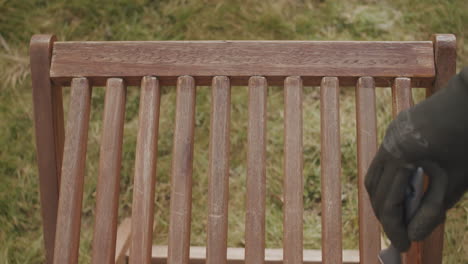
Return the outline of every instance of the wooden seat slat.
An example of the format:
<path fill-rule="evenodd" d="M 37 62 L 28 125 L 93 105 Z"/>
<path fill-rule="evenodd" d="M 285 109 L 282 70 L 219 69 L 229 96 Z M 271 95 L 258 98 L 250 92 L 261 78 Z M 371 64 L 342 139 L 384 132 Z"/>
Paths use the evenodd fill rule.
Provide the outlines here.
<path fill-rule="evenodd" d="M 283 237 L 284 263 L 298 263 L 302 261 L 303 245 L 303 154 L 303 130 L 302 111 L 303 89 L 302 81 L 300 77 L 289 77 L 285 80 L 284 91 L 284 167 L 283 194 L 284 198 L 283 223 Z"/>
<path fill-rule="evenodd" d="M 142 79 L 141 87 L 139 111 L 139 122 L 136 152 L 133 194 L 131 235 L 130 256 L 130 264 L 149 264 L 151 261 L 151 250 L 153 234 L 154 204 L 156 176 L 158 141 L 160 103 L 160 88 L 159 83 L 156 77 L 147 76 Z"/>
<path fill-rule="evenodd" d="M 342 260 L 342 223 L 341 182 L 341 157 L 340 134 L 339 95 L 339 85 L 338 78 L 334 77 L 324 77 L 320 87 L 321 136 L 321 162 L 322 218 L 322 253 L 324 263 L 340 263 Z"/>
<path fill-rule="evenodd" d="M 171 263 L 187 264 L 189 260 L 190 236 L 192 193 L 193 152 L 194 140 L 195 114 L 195 99 L 196 89 L 194 79 L 190 76 L 178 77 L 175 122 L 174 141 L 172 161 L 171 189 L 169 234 L 168 257 L 168 261 Z"/>
<path fill-rule="evenodd" d="M 230 127 L 231 91 L 229 78 L 224 76 L 215 76 L 213 80 L 211 94 L 211 114 L 209 155 L 210 165 L 208 179 L 208 215 L 207 238 L 207 254 L 206 256 L 207 264 L 221 264 L 226 263 L 228 224 L 229 175 L 229 160 L 230 140 L 229 136 Z"/>
<path fill-rule="evenodd" d="M 66 263 L 73 264 L 78 263 L 78 255 L 80 236 L 81 214 L 83 195 L 84 176 L 86 160 L 87 141 L 88 133 L 91 98 L 91 88 L 86 78 L 73 78 L 71 85 L 71 89 L 70 105 L 67 123 L 61 176 L 60 193 L 62 194 L 58 204 L 58 211 L 53 264 L 59 264 Z"/>
<path fill-rule="evenodd" d="M 92 263 L 97 264 L 113 263 L 115 255 L 116 243 L 118 209 L 119 195 L 120 175 L 122 156 L 123 132 L 124 124 L 126 93 L 126 88 L 123 80 L 119 78 L 110 78 L 107 82 L 103 115 L 103 122 L 101 140 L 98 179 L 96 189 L 96 200 L 95 219 L 92 249 Z"/>
<path fill-rule="evenodd" d="M 245 264 L 259 264 L 264 263 L 265 249 L 265 214 L 266 192 L 266 133 L 267 111 L 267 82 L 265 77 L 255 76 L 250 78 L 249 82 L 248 123 L 248 137 L 247 171 L 246 188 L 247 186 L 246 207 L 245 246 Z"/>
<path fill-rule="evenodd" d="M 376 257 L 379 253 L 381 249 L 380 240 L 381 233 L 379 224 L 373 212 L 367 192 L 364 185 L 364 179 L 368 168 L 377 150 L 377 126 L 376 113 L 375 90 L 375 83 L 373 77 L 363 77 L 359 79 L 356 88 L 356 116 L 357 138 L 358 185 L 359 219 L 359 239 L 360 259 L 362 264 L 371 263 L 376 263 Z"/>

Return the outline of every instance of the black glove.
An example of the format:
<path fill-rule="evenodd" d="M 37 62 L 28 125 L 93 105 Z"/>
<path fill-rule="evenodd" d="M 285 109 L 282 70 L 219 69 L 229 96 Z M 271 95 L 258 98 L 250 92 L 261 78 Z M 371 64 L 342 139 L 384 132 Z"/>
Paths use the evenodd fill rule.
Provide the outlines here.
<path fill-rule="evenodd" d="M 446 88 L 442 89 L 431 97 L 417 105 L 400 113 L 387 129 L 383 142 L 370 166 L 365 179 L 365 184 L 375 213 L 382 225 L 385 232 L 395 247 L 401 251 L 407 251 L 411 241 L 423 240 L 437 226 L 445 219 L 446 210 L 452 207 L 461 197 L 467 189 L 468 185 L 468 66 L 461 72 L 450 80 Z M 405 220 L 404 209 L 405 192 L 409 182 L 410 176 L 419 165 L 429 177 L 429 185 L 418 209 L 408 224 Z"/>

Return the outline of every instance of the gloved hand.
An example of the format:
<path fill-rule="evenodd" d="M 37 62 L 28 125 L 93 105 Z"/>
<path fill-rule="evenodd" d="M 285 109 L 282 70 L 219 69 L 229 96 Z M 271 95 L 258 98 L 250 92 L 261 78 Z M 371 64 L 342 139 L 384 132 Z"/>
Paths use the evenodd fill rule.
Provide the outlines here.
<path fill-rule="evenodd" d="M 468 185 L 468 66 L 450 80 L 446 88 L 442 89 L 431 97 L 406 111 L 402 111 L 389 126 L 383 141 L 366 175 L 365 184 L 375 213 L 382 225 L 385 232 L 395 247 L 401 251 L 407 251 L 411 241 L 421 240 L 431 233 L 434 228 L 444 221 L 447 210 L 453 206 L 461 197 L 467 189 Z M 409 183 L 410 176 L 418 165 L 424 169 L 425 174 L 429 176 L 429 186 L 422 200 L 419 208 L 408 224 L 405 220 L 404 210 L 405 190 Z"/>

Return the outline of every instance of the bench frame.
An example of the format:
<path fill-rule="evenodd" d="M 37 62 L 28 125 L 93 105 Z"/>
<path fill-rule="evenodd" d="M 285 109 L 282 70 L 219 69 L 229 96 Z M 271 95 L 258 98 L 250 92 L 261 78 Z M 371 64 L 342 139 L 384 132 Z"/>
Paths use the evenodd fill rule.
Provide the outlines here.
<path fill-rule="evenodd" d="M 154 42 L 127 42 L 129 47 L 123 47 L 121 42 L 110 42 L 104 46 L 93 42 L 57 42 L 54 35 L 36 35 L 31 38 L 30 51 L 35 127 L 41 206 L 46 257 L 46 263 L 53 263 L 56 232 L 65 134 L 62 93 L 62 87 L 70 84 L 73 77 L 86 76 L 93 85 L 103 85 L 108 78 L 122 77 L 128 85 L 139 85 L 142 76 L 156 75 L 161 85 L 176 83 L 176 76 L 188 70 L 182 67 L 180 71 L 166 68 L 163 63 L 159 69 L 150 60 L 172 63 L 171 57 L 149 56 L 149 64 L 132 68 L 132 56 L 112 58 L 112 51 L 117 47 L 130 50 L 136 47 L 150 52 L 158 44 Z M 339 116 L 325 113 L 337 108 L 338 79 L 330 76 L 340 77 L 340 85 L 356 85 L 362 87 L 392 84 L 394 93 L 393 102 L 395 114 L 411 105 L 411 87 L 426 87 L 428 96 L 443 87 L 456 70 L 456 41 L 454 36 L 449 34 L 438 34 L 433 36 L 431 47 L 434 67 L 417 67 L 401 76 L 397 67 L 379 68 L 379 61 L 375 67 L 360 68 L 360 63 L 370 63 L 356 60 L 345 68 L 339 59 L 344 54 L 338 54 L 329 60 L 315 61 L 314 76 L 306 76 L 301 79 L 285 77 L 307 75 L 311 70 L 310 65 L 296 65 L 297 58 L 291 59 L 293 65 L 286 66 L 288 74 L 284 75 L 276 65 L 277 61 L 269 61 L 268 55 L 260 58 L 248 53 L 251 58 L 239 56 L 235 61 L 247 60 L 247 66 L 241 69 L 234 67 L 216 72 L 216 65 L 207 68 L 195 67 L 191 72 L 197 85 L 208 85 L 213 76 L 221 75 L 230 76 L 231 85 L 246 84 L 249 79 L 251 85 L 263 87 L 262 78 L 252 79 L 247 78 L 254 75 L 267 76 L 269 84 L 278 85 L 286 79 L 286 87 L 302 87 L 302 85 L 320 85 L 328 89 L 321 89 L 322 105 L 322 128 L 335 124 Z M 363 187 L 363 177 L 376 149 L 376 142 L 369 142 L 359 129 L 367 130 L 363 122 L 363 127 L 358 127 L 359 202 L 360 230 L 364 233 L 379 232 L 379 227 L 368 203 L 368 199 Z M 237 48 L 250 45 L 253 53 L 263 49 L 263 53 L 276 50 L 282 45 L 289 47 L 286 42 L 235 42 L 198 42 L 191 47 L 196 54 L 210 58 L 210 52 L 222 50 L 216 46 L 228 47 L 225 60 L 218 61 L 218 65 L 229 64 L 230 56 L 237 53 Z M 441 224 L 424 242 L 414 243 L 411 250 L 405 257 L 416 263 L 442 263 L 444 228 Z M 372 47 L 378 47 L 368 52 L 381 52 L 385 55 L 388 48 L 402 52 L 402 56 L 393 61 L 389 58 L 381 64 L 399 64 L 398 59 L 405 57 L 408 43 L 396 42 L 350 42 L 314 42 L 323 54 L 331 54 L 327 49 L 336 45 L 347 45 L 351 51 L 356 44 L 355 57 L 364 56 L 358 52 L 367 43 Z M 125 220 L 117 231 L 116 261 L 125 261 L 130 239 L 130 220 Z M 372 104 L 374 89 L 357 89 L 357 119 L 376 123 L 362 107 Z M 339 144 L 329 143 L 339 135 L 339 130 L 328 129 L 328 133 L 322 133 L 322 159 L 333 158 L 339 153 Z M 365 254 L 375 254 L 376 247 L 381 248 L 379 243 L 372 244 L 361 234 L 360 244 L 360 258 L 362 264 L 373 257 Z M 302 97 L 302 92 L 292 88 L 290 94 L 285 96 L 286 115 Z M 166 42 L 163 46 L 174 60 L 184 58 L 177 47 L 188 42 Z M 320 251 L 302 251 L 297 254 L 307 263 L 322 263 Z M 101 58 L 106 66 L 86 64 L 87 57 L 97 53 L 98 47 L 111 55 Z M 334 243 L 337 235 L 332 227 L 337 223 L 331 223 L 328 229 L 326 220 L 322 230 L 324 243 Z M 244 252 L 240 249 L 227 249 L 227 263 L 242 263 Z M 265 254 L 266 263 L 283 263 L 283 256 L 278 257 L 280 250 L 267 250 Z M 285 135 L 285 151 L 294 156 L 298 147 L 302 148 L 302 142 L 288 141 Z M 193 247 L 189 250 L 194 257 L 189 263 L 203 263 L 203 258 L 196 259 L 205 253 L 204 249 Z M 302 50 L 301 46 L 312 42 L 289 42 L 291 47 L 284 50 L 283 58 L 289 58 L 288 51 Z M 341 262 L 342 253 L 328 246 L 322 249 L 323 256 L 336 255 Z M 294 136 L 303 134 L 294 129 L 294 125 L 301 121 L 291 118 L 292 125 L 285 124 L 285 130 Z M 358 263 L 355 252 L 343 252 L 344 263 Z M 291 160 L 286 174 L 295 174 L 302 165 Z M 285 249 L 284 263 L 294 258 L 294 249 Z M 294 234 L 285 230 L 285 239 L 294 244 L 297 239 Z M 313 58 L 320 55 L 301 52 L 298 57 Z M 334 167 L 323 167 L 333 175 L 340 175 Z M 285 219 L 285 224 L 293 229 L 297 222 Z M 303 187 L 302 183 L 292 186 L 284 186 L 293 190 Z M 131 61 L 125 71 L 122 66 L 126 59 Z M 284 197 L 292 203 L 301 197 Z M 114 68 L 108 58 L 119 61 Z M 172 43 L 176 50 L 168 49 L 167 43 Z M 324 180 L 323 184 L 333 188 L 331 183 Z M 162 251 L 160 247 L 153 247 L 154 252 Z M 162 260 L 153 255 L 155 263 Z M 223 79 L 219 79 L 217 85 L 222 86 Z M 257 138 L 261 134 L 253 134 L 249 136 Z M 337 210 L 337 208 L 325 208 L 321 210 Z M 335 72 L 342 67 L 341 75 Z M 335 195 L 330 191 L 330 200 Z M 258 238 L 252 237 L 247 243 Z M 246 258 L 250 255 L 247 247 Z M 135 60 L 145 60 L 136 56 Z M 201 51 L 208 46 L 207 52 Z M 261 58 L 261 64 L 255 64 Z M 424 42 L 413 42 L 418 45 Z M 90 54 L 82 54 L 88 50 Z M 252 195 L 249 199 L 257 199 Z M 255 193 L 248 192 L 248 196 Z M 115 83 L 116 87 L 122 84 Z"/>

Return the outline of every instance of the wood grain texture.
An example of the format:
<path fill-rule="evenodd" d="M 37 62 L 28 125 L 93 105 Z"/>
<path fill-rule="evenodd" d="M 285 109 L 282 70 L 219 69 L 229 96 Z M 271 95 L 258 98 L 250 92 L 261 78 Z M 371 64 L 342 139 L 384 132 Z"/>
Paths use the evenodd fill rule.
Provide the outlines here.
<path fill-rule="evenodd" d="M 393 118 L 395 118 L 398 113 L 409 108 L 413 105 L 413 101 L 411 87 L 411 80 L 408 78 L 395 78 L 394 84 L 392 86 L 392 110 Z"/>
<path fill-rule="evenodd" d="M 411 77 L 416 81 L 432 81 L 435 73 L 433 46 L 430 41 L 418 42 L 308 41 L 150 41 L 142 42 L 128 41 L 126 42 L 58 42 L 54 45 L 51 72 L 51 78 L 58 83 L 67 83 L 72 76 L 85 76 L 91 79 L 95 85 L 101 85 L 106 78 L 117 76 L 125 78 L 129 85 L 138 85 L 141 77 L 148 75 L 157 76 L 163 84 L 175 84 L 177 76 L 188 75 L 195 77 L 198 85 L 209 85 L 213 76 L 229 76 L 233 85 L 246 85 L 249 77 L 255 75 L 267 77 L 270 84 L 282 85 L 286 76 L 302 76 L 306 85 L 318 85 L 322 76 L 351 77 L 340 81 L 344 85 L 352 85 L 359 76 L 375 76 L 378 82 L 390 84 L 389 78 L 400 77 Z"/>
<path fill-rule="evenodd" d="M 378 221 L 374 214 L 364 183 L 365 176 L 372 160 L 376 154 L 377 148 L 377 128 L 376 113 L 375 90 L 375 83 L 373 77 L 363 77 L 359 79 L 356 88 L 356 110 L 357 132 L 357 151 L 358 173 L 358 192 L 359 214 L 359 234 L 360 256 L 361 263 L 365 263 L 378 264 L 377 257 L 381 249 L 380 240 L 380 226 Z"/>
<path fill-rule="evenodd" d="M 116 247 L 115 260 L 114 264 L 125 264 L 127 263 L 126 258 L 126 254 L 130 246 L 131 233 L 132 229 L 131 224 L 131 218 L 125 218 L 122 222 L 118 227 L 117 232 Z"/>
<path fill-rule="evenodd" d="M 435 34 L 432 39 L 433 39 L 435 58 L 435 62 L 436 76 L 432 90 L 428 90 L 427 96 L 431 96 L 431 92 L 435 92 L 443 88 L 448 83 L 449 79 L 456 74 L 456 37 L 451 34 Z M 444 224 L 441 224 L 423 241 L 423 263 L 432 264 L 438 264 L 442 263 L 444 234 Z"/>
<path fill-rule="evenodd" d="M 118 78 L 110 78 L 107 82 L 104 106 L 103 122 L 101 139 L 99 168 L 99 172 L 96 190 L 96 205 L 94 231 L 92 247 L 92 263 L 96 264 L 113 263 L 115 259 L 117 224 L 119 195 L 120 175 L 122 156 L 123 133 L 125 110 L 126 92 L 126 88 L 123 80 Z"/>
<path fill-rule="evenodd" d="M 30 59 L 32 86 L 33 94 L 36 149 L 36 154 L 38 165 L 40 193 L 41 208 L 44 238 L 46 263 L 52 263 L 53 259 L 54 244 L 60 181 L 64 139 L 64 123 L 63 112 L 62 91 L 61 87 L 52 84 L 49 76 L 53 44 L 56 40 L 56 37 L 52 35 L 35 35 L 31 38 L 30 47 Z"/>
<path fill-rule="evenodd" d="M 267 82 L 265 77 L 255 76 L 250 78 L 249 82 L 248 123 L 247 180 L 246 181 L 247 186 L 246 207 L 245 246 L 245 264 L 259 264 L 264 263 L 265 252 L 265 223 L 266 179 L 266 132 L 267 110 Z"/>
<path fill-rule="evenodd" d="M 324 263 L 341 263 L 342 259 L 342 217 L 341 213 L 342 209 L 341 196 L 341 157 L 340 134 L 339 97 L 339 83 L 337 77 L 324 77 L 321 84 L 320 91 L 321 134 L 321 187 L 322 197 L 321 201 L 322 209 L 322 254 Z"/>
<path fill-rule="evenodd" d="M 226 263 L 228 224 L 229 175 L 230 128 L 230 112 L 231 106 L 230 85 L 229 78 L 224 76 L 217 76 L 213 78 L 211 98 L 211 113 L 210 136 L 210 143 L 209 147 L 210 155 L 210 164 L 208 182 L 208 215 L 207 238 L 207 251 L 206 259 L 208 264 L 221 264 Z"/>
<path fill-rule="evenodd" d="M 393 118 L 395 118 L 400 112 L 409 108 L 413 105 L 413 101 L 411 89 L 411 80 L 408 78 L 396 78 L 394 83 L 392 87 L 392 92 Z M 409 250 L 404 254 L 402 254 L 402 260 L 404 264 L 422 264 L 422 243 L 418 242 L 413 242 Z"/>
<path fill-rule="evenodd" d="M 283 249 L 277 249 L 267 248 L 265 251 L 265 264 L 284 264 Z M 227 251 L 228 264 L 244 264 L 245 251 L 244 248 L 228 248 Z M 152 264 L 167 264 L 167 246 L 153 246 L 152 257 Z M 190 264 L 205 264 L 206 247 L 190 247 Z M 320 250 L 304 250 L 303 255 L 303 264 L 323 264 Z M 343 250 L 343 262 L 338 262 L 345 264 L 359 264 L 359 254 L 357 250 Z"/>
<path fill-rule="evenodd" d="M 284 191 L 283 234 L 283 247 L 284 263 L 289 264 L 302 263 L 303 253 L 303 132 L 302 111 L 303 89 L 302 81 L 300 77 L 289 77 L 285 79 L 284 90 L 284 170 L 283 187 Z"/>
<path fill-rule="evenodd" d="M 194 138 L 196 89 L 194 79 L 190 76 L 178 77 L 175 122 L 174 141 L 172 167 L 171 188 L 170 213 L 168 256 L 168 263 L 173 264 L 187 264 L 189 259 L 191 214 L 192 192 L 193 151 Z"/>
<path fill-rule="evenodd" d="M 133 194 L 132 215 L 132 232 L 131 237 L 130 260 L 130 264 L 149 264 L 151 261 L 151 250 L 153 234 L 154 204 L 156 176 L 158 132 L 159 128 L 160 96 L 160 90 L 159 83 L 156 77 L 145 76 L 142 80 L 141 87 L 139 113 L 139 124 L 137 140 Z"/>
<path fill-rule="evenodd" d="M 84 176 L 86 160 L 87 140 L 89 123 L 91 96 L 91 90 L 87 78 L 74 78 L 72 81 L 70 103 L 67 124 L 62 169 L 61 173 L 62 177 L 61 181 L 60 190 L 61 195 L 59 201 L 58 207 L 57 222 L 53 263 L 58 264 L 66 263 L 73 264 L 78 262 L 78 255 L 80 236 L 81 213 L 83 193 Z"/>

